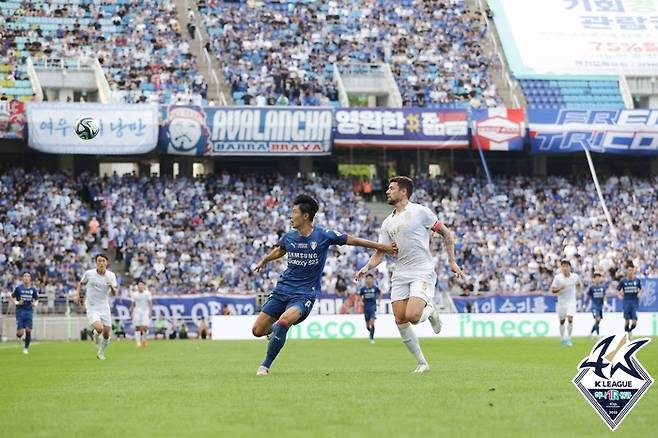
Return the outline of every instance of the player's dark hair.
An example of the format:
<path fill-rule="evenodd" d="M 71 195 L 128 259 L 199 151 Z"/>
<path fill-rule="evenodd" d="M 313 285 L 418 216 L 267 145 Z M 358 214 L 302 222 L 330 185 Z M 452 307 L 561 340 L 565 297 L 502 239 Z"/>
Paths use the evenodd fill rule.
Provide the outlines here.
<path fill-rule="evenodd" d="M 319 206 L 316 200 L 310 196 L 306 195 L 298 195 L 295 199 L 293 204 L 298 206 L 302 214 L 309 214 L 309 220 L 313 221 L 315 215 L 319 209 Z"/>
<path fill-rule="evenodd" d="M 413 193 L 414 187 L 413 180 L 406 176 L 397 176 L 390 179 L 388 183 L 393 183 L 393 182 L 397 183 L 400 189 L 405 189 L 407 193 L 407 198 L 410 199 Z"/>
<path fill-rule="evenodd" d="M 629 260 L 626 261 L 626 266 L 627 270 L 629 268 L 633 268 L 635 267 L 633 261 L 629 259 Z"/>
<path fill-rule="evenodd" d="M 601 277 L 602 275 L 600 272 L 596 272 L 592 275 L 594 275 L 594 277 Z"/>
<path fill-rule="evenodd" d="M 28 271 L 24 271 L 21 273 L 21 277 L 27 274 L 28 276 L 29 274 L 31 278 L 32 277 L 31 273 Z"/>
<path fill-rule="evenodd" d="M 95 260 L 96 260 L 100 257 L 106 260 L 106 262 L 109 262 L 109 260 L 108 256 L 103 253 L 98 253 L 94 259 Z"/>
<path fill-rule="evenodd" d="M 561 260 L 560 264 L 562 265 L 566 265 L 570 267 L 571 267 L 571 263 L 566 259 L 562 259 L 564 260 Z"/>
<path fill-rule="evenodd" d="M 374 275 L 370 273 L 369 273 L 365 276 L 366 278 L 370 277 L 374 278 Z"/>

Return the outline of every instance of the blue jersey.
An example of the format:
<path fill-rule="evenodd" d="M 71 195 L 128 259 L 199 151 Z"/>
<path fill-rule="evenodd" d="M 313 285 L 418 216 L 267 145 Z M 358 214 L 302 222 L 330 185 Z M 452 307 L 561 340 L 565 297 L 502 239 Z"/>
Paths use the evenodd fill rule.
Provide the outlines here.
<path fill-rule="evenodd" d="M 363 297 L 364 307 L 376 307 L 377 303 L 377 297 L 380 293 L 380 290 L 375 286 L 370 288 L 366 287 L 362 287 L 358 293 Z"/>
<path fill-rule="evenodd" d="M 588 288 L 588 295 L 592 302 L 592 308 L 596 307 L 601 308 L 603 305 L 605 294 L 607 288 L 605 285 L 601 285 L 597 286 L 593 285 Z"/>
<path fill-rule="evenodd" d="M 620 280 L 616 290 L 623 290 L 624 294 L 623 298 L 624 302 L 638 302 L 638 294 L 641 289 L 641 284 L 640 280 L 636 278 L 629 279 L 623 278 L 625 279 Z"/>
<path fill-rule="evenodd" d="M 32 301 L 38 300 L 38 293 L 36 288 L 32 286 L 26 287 L 22 284 L 18 285 L 12 294 L 12 296 L 16 301 L 23 300 L 23 304 L 15 306 L 17 310 L 29 311 L 33 311 Z"/>
<path fill-rule="evenodd" d="M 285 295 L 310 295 L 315 296 L 321 292 L 321 279 L 329 247 L 333 245 L 345 245 L 348 236 L 335 231 L 322 229 L 316 226 L 308 237 L 301 236 L 297 230 L 293 230 L 285 234 L 277 245 L 284 249 L 288 255 L 287 268 L 280 278 L 273 292 Z"/>

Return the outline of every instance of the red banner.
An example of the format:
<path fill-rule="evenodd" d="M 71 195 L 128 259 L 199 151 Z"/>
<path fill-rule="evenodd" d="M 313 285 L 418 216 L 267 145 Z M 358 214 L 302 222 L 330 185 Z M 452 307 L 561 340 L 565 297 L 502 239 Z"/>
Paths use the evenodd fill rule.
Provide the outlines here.
<path fill-rule="evenodd" d="M 0 139 L 23 139 L 24 137 L 25 115 L 23 102 L 16 100 L 9 101 L 0 101 Z"/>

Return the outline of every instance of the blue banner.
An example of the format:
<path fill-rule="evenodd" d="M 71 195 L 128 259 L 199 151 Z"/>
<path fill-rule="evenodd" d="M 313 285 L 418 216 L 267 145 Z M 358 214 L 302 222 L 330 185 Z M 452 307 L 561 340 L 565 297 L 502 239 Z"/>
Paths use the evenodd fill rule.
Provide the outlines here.
<path fill-rule="evenodd" d="M 520 295 L 492 295 L 477 297 L 453 297 L 453 301 L 459 313 L 469 312 L 474 313 L 547 313 L 556 311 L 557 296 L 551 294 L 541 295 L 534 294 Z M 639 309 L 640 312 L 658 312 L 658 278 L 648 278 L 642 280 L 642 290 Z M 622 300 L 616 296 L 616 290 L 610 290 L 607 295 L 609 307 L 605 311 L 614 312 L 623 312 Z M 583 311 L 588 311 L 592 308 L 589 303 L 585 308 L 581 297 L 578 301 L 578 310 Z"/>
<path fill-rule="evenodd" d="M 27 104 L 26 112 L 28 125 L 28 145 L 41 152 L 63 154 L 127 155 L 148 153 L 158 145 L 158 106 L 147 104 L 116 104 L 32 102 Z M 78 137 L 75 132 L 76 121 L 84 117 L 91 117 L 97 120 L 100 128 L 99 134 L 91 140 L 84 140 Z"/>
<path fill-rule="evenodd" d="M 375 108 L 377 109 L 336 109 L 336 122 L 335 145 L 340 147 L 413 148 L 426 148 L 430 149 L 449 148 L 467 148 L 469 143 L 468 130 L 468 116 L 465 110 L 436 110 L 420 108 L 390 109 Z"/>
<path fill-rule="evenodd" d="M 165 320 L 168 326 L 178 324 L 184 320 L 193 332 L 196 328 L 196 322 L 203 317 L 209 325 L 211 315 L 221 315 L 226 306 L 232 315 L 250 315 L 256 312 L 256 301 L 254 296 L 224 295 L 214 295 L 210 296 L 200 295 L 176 296 L 157 296 L 153 296 L 153 322 L 161 315 Z M 124 320 L 126 329 L 132 329 L 130 310 L 133 301 L 129 298 L 120 297 L 113 300 L 112 307 L 112 316 Z"/>
<path fill-rule="evenodd" d="M 333 110 L 329 108 L 318 108 L 302 107 L 294 108 L 272 107 L 265 108 L 247 107 L 222 107 L 168 106 L 161 109 L 162 122 L 160 132 L 160 143 L 162 152 L 176 155 L 239 156 L 312 156 L 327 155 L 331 153 L 333 129 Z"/>
<path fill-rule="evenodd" d="M 658 155 L 658 110 L 639 109 L 631 110 L 581 110 L 559 109 L 528 109 L 530 151 L 535 154 L 582 152 L 587 149 L 593 152 L 630 155 Z"/>

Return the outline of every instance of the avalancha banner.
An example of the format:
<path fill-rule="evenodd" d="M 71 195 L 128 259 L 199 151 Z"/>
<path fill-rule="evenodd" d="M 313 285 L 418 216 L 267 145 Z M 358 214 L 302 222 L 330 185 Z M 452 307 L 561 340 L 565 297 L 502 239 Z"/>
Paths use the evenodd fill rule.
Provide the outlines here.
<path fill-rule="evenodd" d="M 28 125 L 28 145 L 36 150 L 47 153 L 68 154 L 120 155 L 144 154 L 152 150 L 157 146 L 158 136 L 158 106 L 154 104 L 113 104 L 79 103 L 36 102 L 27 104 L 26 110 Z M 75 133 L 76 121 L 84 117 L 93 117 L 98 121 L 100 130 L 98 135 L 90 140 L 82 140 Z"/>
<path fill-rule="evenodd" d="M 215 107 L 181 106 L 174 105 L 161 108 L 160 146 L 163 153 L 182 155 L 228 156 L 232 155 L 251 156 L 318 156 L 331 154 L 333 130 L 333 109 L 319 107 L 315 108 L 305 107 L 286 108 L 280 107 Z"/>
<path fill-rule="evenodd" d="M 582 152 L 586 149 L 592 152 L 629 155 L 658 155 L 658 110 L 641 109 L 625 110 L 581 110 L 559 109 L 529 109 L 528 112 L 531 153 L 542 154 Z"/>

